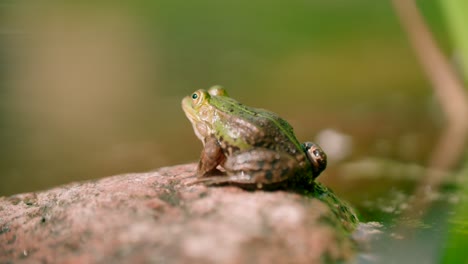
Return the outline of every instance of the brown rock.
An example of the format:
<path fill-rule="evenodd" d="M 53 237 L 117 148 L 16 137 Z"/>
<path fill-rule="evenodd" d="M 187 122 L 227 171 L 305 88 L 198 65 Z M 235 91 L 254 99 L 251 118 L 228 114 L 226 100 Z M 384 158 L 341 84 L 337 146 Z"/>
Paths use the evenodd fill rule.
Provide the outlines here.
<path fill-rule="evenodd" d="M 353 244 L 342 227 L 332 226 L 340 221 L 332 221 L 337 218 L 326 204 L 317 199 L 308 198 L 295 193 L 280 191 L 269 192 L 261 191 L 245 191 L 236 187 L 210 187 L 189 184 L 193 179 L 195 164 L 163 168 L 153 172 L 121 175 L 88 182 L 74 183 L 42 192 L 23 194 L 0 198 L 0 263 L 239 263 L 315 263 L 350 259 L 353 254 Z"/>

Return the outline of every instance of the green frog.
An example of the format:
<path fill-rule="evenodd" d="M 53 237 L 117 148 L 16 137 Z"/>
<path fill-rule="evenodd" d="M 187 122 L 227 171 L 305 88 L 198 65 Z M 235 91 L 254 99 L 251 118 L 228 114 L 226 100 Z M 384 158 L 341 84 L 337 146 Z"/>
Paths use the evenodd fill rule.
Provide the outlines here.
<path fill-rule="evenodd" d="M 299 183 L 311 183 L 326 167 L 327 162 L 326 153 L 316 144 L 311 142 L 299 143 L 290 124 L 273 112 L 244 105 L 229 96 L 224 88 L 217 85 L 207 90 L 201 89 L 186 97 L 182 101 L 183 110 L 193 126 L 194 132 L 204 145 L 196 173 L 198 178 L 197 182 L 202 182 L 209 185 L 218 184 L 233 184 L 247 187 L 252 186 L 259 188 L 292 182 Z M 218 165 L 225 170 L 225 174 L 217 169 Z"/>

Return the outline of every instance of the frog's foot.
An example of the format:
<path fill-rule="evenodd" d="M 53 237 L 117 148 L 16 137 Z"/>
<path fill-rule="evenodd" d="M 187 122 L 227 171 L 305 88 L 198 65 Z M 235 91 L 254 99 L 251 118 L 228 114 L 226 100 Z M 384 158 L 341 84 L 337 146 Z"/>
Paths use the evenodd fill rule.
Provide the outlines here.
<path fill-rule="evenodd" d="M 199 178 L 194 181 L 190 183 L 190 185 L 197 184 L 204 184 L 208 186 L 225 185 L 233 185 L 248 189 L 261 189 L 265 186 L 261 183 L 256 181 L 256 179 L 247 174 L 241 173 L 241 174 L 222 176 L 216 176 Z"/>
<path fill-rule="evenodd" d="M 197 178 L 187 184 L 189 185 L 193 185 L 197 184 L 202 183 L 207 179 L 209 179 L 213 178 L 213 179 L 226 177 L 226 172 L 217 168 L 216 168 L 212 170 L 204 174 L 205 175 L 200 175 L 200 172 L 196 172 L 195 175 L 191 175 L 184 178 L 184 179 L 189 178 L 195 178 L 193 177 Z"/>
<path fill-rule="evenodd" d="M 226 173 L 223 171 L 217 168 L 215 168 L 208 172 L 207 172 L 203 175 L 202 176 L 200 171 L 197 171 L 193 174 L 183 177 L 181 178 L 184 179 L 192 178 L 196 177 L 201 178 L 207 177 L 220 176 L 225 176 Z"/>
<path fill-rule="evenodd" d="M 196 173 L 195 173 L 182 177 L 180 178 L 184 180 L 187 179 L 197 177 Z"/>
<path fill-rule="evenodd" d="M 221 176 L 215 177 L 217 176 L 211 176 L 213 177 L 208 177 L 198 178 L 188 182 L 188 183 L 185 184 L 189 186 L 203 184 L 208 186 L 215 185 L 223 185 L 228 183 L 228 181 L 224 181 L 216 182 L 218 178 L 223 178 L 226 176 Z"/>

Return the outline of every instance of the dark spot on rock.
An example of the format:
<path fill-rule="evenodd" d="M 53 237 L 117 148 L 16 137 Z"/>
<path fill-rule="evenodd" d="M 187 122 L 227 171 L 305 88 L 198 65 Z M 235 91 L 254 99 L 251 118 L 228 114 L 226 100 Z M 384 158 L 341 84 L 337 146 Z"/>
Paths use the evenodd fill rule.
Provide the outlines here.
<path fill-rule="evenodd" d="M 46 218 L 44 217 L 41 218 L 41 223 L 45 223 L 46 222 Z"/>
<path fill-rule="evenodd" d="M 265 177 L 266 179 L 271 181 L 273 179 L 273 175 L 272 171 L 268 171 L 265 173 Z"/>
<path fill-rule="evenodd" d="M 261 160 L 257 162 L 257 166 L 261 169 L 262 167 L 263 169 L 265 165 L 265 161 L 263 160 Z"/>
<path fill-rule="evenodd" d="M 0 235 L 8 232 L 11 230 L 8 225 L 5 225 L 1 227 L 0 231 Z"/>
<path fill-rule="evenodd" d="M 271 160 L 270 163 L 272 168 L 274 169 L 278 169 L 278 168 L 280 165 L 277 158 L 275 156 L 275 159 Z"/>
<path fill-rule="evenodd" d="M 164 201 L 173 206 L 178 206 L 180 203 L 180 198 L 177 192 L 175 191 L 174 186 L 169 186 L 166 186 L 166 192 L 158 196 L 160 199 Z"/>
<path fill-rule="evenodd" d="M 22 200 L 18 197 L 12 196 L 14 197 L 10 197 L 9 199 L 10 203 L 14 204 L 12 205 L 16 205 L 19 204 L 21 201 Z"/>
<path fill-rule="evenodd" d="M 72 252 L 77 252 L 80 247 L 79 248 L 80 244 L 78 241 L 68 241 L 63 244 L 63 246 Z"/>
<path fill-rule="evenodd" d="M 11 239 L 7 241 L 7 244 L 12 244 L 16 241 L 17 237 L 16 235 L 17 234 L 13 235 Z"/>

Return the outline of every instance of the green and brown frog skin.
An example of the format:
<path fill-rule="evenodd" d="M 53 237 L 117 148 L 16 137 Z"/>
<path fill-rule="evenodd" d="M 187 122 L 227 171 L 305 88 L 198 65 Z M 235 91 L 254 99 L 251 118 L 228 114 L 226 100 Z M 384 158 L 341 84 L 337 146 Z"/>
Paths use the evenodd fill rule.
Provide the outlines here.
<path fill-rule="evenodd" d="M 207 90 L 201 89 L 186 97 L 182 101 L 182 108 L 193 126 L 195 133 L 204 145 L 197 170 L 198 182 L 203 182 L 207 184 L 232 184 L 249 187 L 261 188 L 291 182 L 302 183 L 306 182 L 311 183 L 325 169 L 327 161 L 325 153 L 319 146 L 311 142 L 300 144 L 296 138 L 290 124 L 276 114 L 267 110 L 248 107 L 228 96 L 226 90 L 219 86 L 215 86 Z M 219 164 L 226 172 L 225 174 L 216 169 Z"/>

